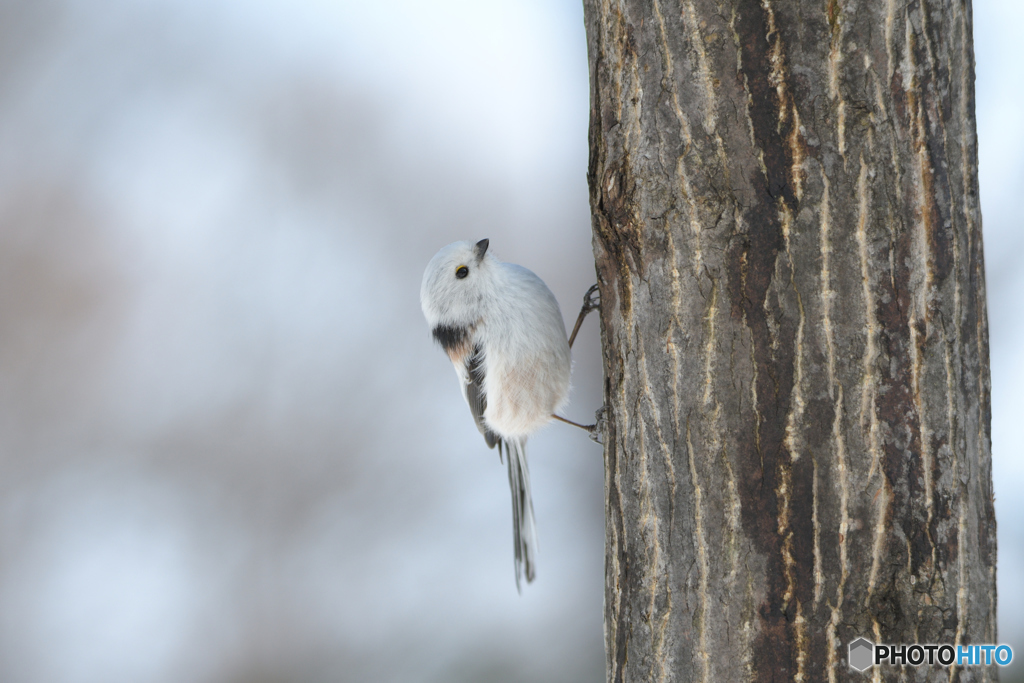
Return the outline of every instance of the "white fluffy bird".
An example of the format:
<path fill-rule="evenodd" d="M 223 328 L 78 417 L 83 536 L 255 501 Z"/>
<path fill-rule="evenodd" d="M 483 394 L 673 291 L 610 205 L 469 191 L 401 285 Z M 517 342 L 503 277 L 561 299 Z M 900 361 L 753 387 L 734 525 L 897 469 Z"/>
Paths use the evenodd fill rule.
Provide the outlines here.
<path fill-rule="evenodd" d="M 525 448 L 526 438 L 551 420 L 568 400 L 571 365 L 570 348 L 559 306 L 552 292 L 536 274 L 518 265 L 502 262 L 488 251 L 489 240 L 484 239 L 474 244 L 467 241 L 453 243 L 441 249 L 428 263 L 421 285 L 421 306 L 434 338 L 451 358 L 473 416 L 489 447 L 497 446 L 507 461 L 513 508 L 516 583 L 519 587 L 523 573 L 529 583 L 535 576 L 536 534 Z"/>

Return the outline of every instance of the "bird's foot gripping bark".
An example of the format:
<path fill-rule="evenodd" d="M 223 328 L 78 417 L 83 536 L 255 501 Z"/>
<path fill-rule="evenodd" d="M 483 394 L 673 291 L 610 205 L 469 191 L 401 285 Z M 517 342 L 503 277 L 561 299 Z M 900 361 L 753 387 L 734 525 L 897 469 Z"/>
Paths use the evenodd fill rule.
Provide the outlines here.
<path fill-rule="evenodd" d="M 598 284 L 593 284 L 585 294 L 584 299 L 583 309 L 586 314 L 600 306 L 600 292 Z"/>
<path fill-rule="evenodd" d="M 597 443 L 603 444 L 603 437 L 606 424 L 605 415 L 606 411 L 606 407 L 602 406 L 595 414 L 596 419 L 595 424 L 589 425 L 583 425 L 555 414 L 551 418 L 587 431 L 591 439 Z"/>
<path fill-rule="evenodd" d="M 571 348 L 578 332 L 584 320 L 589 313 L 600 306 L 600 293 L 598 285 L 596 284 L 588 289 L 584 297 L 584 302 L 578 317 L 568 341 L 569 346 Z"/>
<path fill-rule="evenodd" d="M 595 412 L 595 424 L 588 428 L 590 439 L 599 444 L 604 444 L 604 436 L 606 432 L 607 424 L 607 406 L 603 406 Z"/>

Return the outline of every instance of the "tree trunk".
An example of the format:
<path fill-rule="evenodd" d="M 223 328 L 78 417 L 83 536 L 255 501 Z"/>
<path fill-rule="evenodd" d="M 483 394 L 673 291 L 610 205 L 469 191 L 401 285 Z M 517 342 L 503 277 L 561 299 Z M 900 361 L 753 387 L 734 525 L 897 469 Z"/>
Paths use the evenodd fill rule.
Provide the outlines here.
<path fill-rule="evenodd" d="M 591 74 L 590 187 L 601 309 L 608 421 L 605 441 L 607 534 L 605 620 L 609 681 L 799 681 L 870 680 L 847 666 L 847 644 L 862 636 L 876 643 L 996 643 L 996 542 L 990 459 L 990 385 L 974 107 L 971 0 L 814 0 L 584 0 Z M 915 680 L 996 680 L 995 666 L 945 670 L 935 666 L 906 671 Z M 898 666 L 875 668 L 874 680 L 897 680 Z"/>

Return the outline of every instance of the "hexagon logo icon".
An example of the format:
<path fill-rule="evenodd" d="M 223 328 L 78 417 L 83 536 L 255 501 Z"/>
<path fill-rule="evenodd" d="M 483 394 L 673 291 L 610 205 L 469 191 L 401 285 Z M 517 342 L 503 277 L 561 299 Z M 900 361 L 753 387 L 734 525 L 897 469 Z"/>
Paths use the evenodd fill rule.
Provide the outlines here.
<path fill-rule="evenodd" d="M 849 656 L 848 660 L 851 667 L 859 671 L 864 671 L 873 665 L 873 658 L 874 644 L 862 637 L 849 643 Z"/>

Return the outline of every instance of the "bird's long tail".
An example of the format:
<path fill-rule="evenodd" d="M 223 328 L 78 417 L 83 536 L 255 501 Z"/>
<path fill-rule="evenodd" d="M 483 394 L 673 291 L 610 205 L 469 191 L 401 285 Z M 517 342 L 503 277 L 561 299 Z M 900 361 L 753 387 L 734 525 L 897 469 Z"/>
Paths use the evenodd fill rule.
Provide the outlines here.
<path fill-rule="evenodd" d="M 503 439 L 499 446 L 499 450 L 504 450 L 507 458 L 509 482 L 512 500 L 516 583 L 517 589 L 521 591 L 521 577 L 525 573 L 527 583 L 535 579 L 535 561 L 537 549 L 536 529 L 524 439 Z"/>

